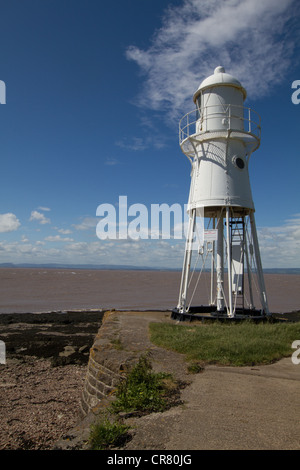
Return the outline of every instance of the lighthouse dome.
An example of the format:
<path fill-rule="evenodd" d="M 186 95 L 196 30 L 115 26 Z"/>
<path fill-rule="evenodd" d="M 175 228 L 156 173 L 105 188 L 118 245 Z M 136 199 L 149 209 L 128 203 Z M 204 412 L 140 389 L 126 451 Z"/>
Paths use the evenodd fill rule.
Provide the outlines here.
<path fill-rule="evenodd" d="M 235 87 L 241 90 L 243 94 L 243 98 L 245 99 L 247 95 L 246 91 L 238 80 L 231 75 L 225 72 L 224 67 L 218 65 L 215 69 L 213 74 L 202 81 L 199 87 L 195 93 L 193 97 L 194 102 L 195 102 L 200 93 L 204 90 L 213 87 L 218 86 L 228 86 Z"/>

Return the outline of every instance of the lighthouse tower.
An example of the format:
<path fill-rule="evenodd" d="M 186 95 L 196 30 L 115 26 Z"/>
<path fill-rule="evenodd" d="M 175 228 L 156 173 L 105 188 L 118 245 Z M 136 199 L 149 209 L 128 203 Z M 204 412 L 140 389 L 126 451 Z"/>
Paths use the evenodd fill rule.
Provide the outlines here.
<path fill-rule="evenodd" d="M 182 319 L 196 315 L 208 314 L 219 317 L 234 318 L 248 316 L 264 316 L 269 314 L 254 215 L 255 210 L 251 190 L 248 168 L 251 154 L 260 146 L 260 116 L 249 108 L 244 107 L 246 91 L 238 80 L 226 72 L 223 67 L 218 66 L 211 75 L 202 82 L 193 97 L 195 109 L 184 116 L 180 121 L 179 132 L 180 147 L 191 163 L 191 183 L 187 210 L 189 219 L 178 305 L 172 312 L 172 317 Z M 194 306 L 193 301 L 204 274 L 206 284 L 209 277 L 209 300 L 201 299 L 201 304 Z M 197 258 L 194 267 L 192 258 Z"/>

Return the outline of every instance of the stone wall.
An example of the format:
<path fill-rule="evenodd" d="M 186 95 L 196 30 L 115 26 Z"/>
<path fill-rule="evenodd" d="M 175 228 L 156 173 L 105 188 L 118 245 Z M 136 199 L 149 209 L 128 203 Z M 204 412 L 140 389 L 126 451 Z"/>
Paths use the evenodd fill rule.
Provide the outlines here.
<path fill-rule="evenodd" d="M 81 412 L 82 418 L 91 412 L 97 414 L 102 405 L 106 403 L 108 398 L 112 394 L 121 378 L 138 359 L 138 355 L 132 351 L 128 351 L 122 346 L 120 338 L 120 329 L 121 331 L 120 318 L 113 311 L 105 312 L 102 324 L 97 334 L 93 345 L 90 351 L 88 366 L 82 394 L 81 405 Z"/>

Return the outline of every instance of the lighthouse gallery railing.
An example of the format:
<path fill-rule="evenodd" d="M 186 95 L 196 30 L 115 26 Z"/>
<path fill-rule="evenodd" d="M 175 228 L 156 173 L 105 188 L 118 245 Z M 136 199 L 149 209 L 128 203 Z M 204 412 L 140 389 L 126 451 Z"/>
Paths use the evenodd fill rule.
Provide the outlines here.
<path fill-rule="evenodd" d="M 195 108 L 194 110 L 188 113 L 180 120 L 179 127 L 179 143 L 182 144 L 188 137 L 209 132 L 220 132 L 228 130 L 250 134 L 258 140 L 260 140 L 261 132 L 261 120 L 259 114 L 250 108 L 246 107 L 228 104 L 222 106 L 218 104 L 204 107 L 200 109 Z"/>

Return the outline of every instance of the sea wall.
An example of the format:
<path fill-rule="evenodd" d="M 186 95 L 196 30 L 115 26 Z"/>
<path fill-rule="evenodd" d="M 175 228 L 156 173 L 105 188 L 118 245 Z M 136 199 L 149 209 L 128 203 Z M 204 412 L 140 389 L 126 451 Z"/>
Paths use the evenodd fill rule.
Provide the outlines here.
<path fill-rule="evenodd" d="M 112 394 L 121 378 L 132 365 L 137 362 L 138 358 L 137 352 L 127 350 L 121 342 L 120 335 L 121 328 L 119 316 L 113 311 L 109 311 L 104 314 L 102 325 L 99 329 L 90 352 L 86 376 L 83 388 L 80 410 L 83 417 L 92 412 L 96 414 L 102 406 Z"/>

